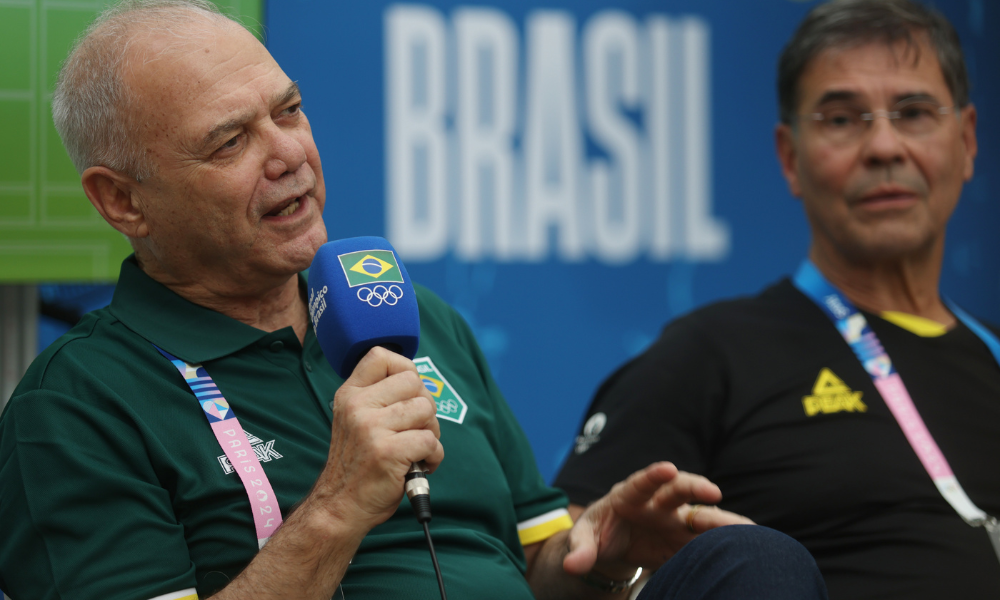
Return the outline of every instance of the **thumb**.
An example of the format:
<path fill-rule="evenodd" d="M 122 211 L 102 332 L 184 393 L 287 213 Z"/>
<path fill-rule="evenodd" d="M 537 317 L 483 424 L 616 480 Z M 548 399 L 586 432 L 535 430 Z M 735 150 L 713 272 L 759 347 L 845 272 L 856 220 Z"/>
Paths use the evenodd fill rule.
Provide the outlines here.
<path fill-rule="evenodd" d="M 563 561 L 563 567 L 566 572 L 573 575 L 583 575 L 589 572 L 596 562 L 598 546 L 597 533 L 592 522 L 586 514 L 581 517 L 570 531 L 568 538 L 568 552 Z"/>

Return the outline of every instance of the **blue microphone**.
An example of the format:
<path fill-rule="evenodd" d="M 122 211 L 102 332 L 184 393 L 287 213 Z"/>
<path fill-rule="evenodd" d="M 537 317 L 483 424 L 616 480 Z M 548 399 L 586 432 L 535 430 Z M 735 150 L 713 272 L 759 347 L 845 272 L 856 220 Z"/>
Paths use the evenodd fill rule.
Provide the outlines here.
<path fill-rule="evenodd" d="M 419 339 L 419 312 L 412 281 L 390 243 L 382 237 L 366 236 L 332 241 L 322 245 L 316 253 L 309 272 L 308 312 L 318 341 L 325 356 L 339 376 L 347 379 L 363 356 L 374 346 L 384 347 L 410 359 L 416 355 Z M 431 517 L 426 469 L 422 462 L 412 464 L 405 478 L 405 490 L 419 521 L 425 524 Z"/>
<path fill-rule="evenodd" d="M 410 359 L 415 356 L 419 341 L 419 313 L 412 282 L 390 243 L 382 237 L 366 236 L 330 241 L 319 248 L 310 267 L 308 309 L 315 333 L 326 358 L 341 377 L 348 378 L 362 357 L 373 347 L 382 346 Z"/>

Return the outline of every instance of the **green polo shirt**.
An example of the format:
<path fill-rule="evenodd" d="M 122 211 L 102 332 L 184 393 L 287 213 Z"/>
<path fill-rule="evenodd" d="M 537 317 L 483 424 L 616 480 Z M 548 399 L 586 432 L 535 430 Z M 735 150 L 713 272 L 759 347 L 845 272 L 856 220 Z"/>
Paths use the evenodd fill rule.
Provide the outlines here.
<path fill-rule="evenodd" d="M 267 333 L 187 301 L 145 275 L 132 258 L 125 260 L 111 306 L 88 315 L 34 361 L 0 418 L 0 587 L 15 600 L 70 598 L 77 600 L 142 600 L 167 595 L 171 598 L 206 597 L 222 588 L 252 560 L 258 548 L 249 503 L 241 481 L 228 464 L 197 401 L 173 365 L 153 348 L 153 342 L 186 362 L 203 364 L 235 411 L 266 471 L 285 516 L 310 490 L 326 461 L 332 420 L 331 403 L 342 381 L 326 362 L 311 328 L 302 346 L 291 328 Z M 417 367 L 437 401 L 446 460 L 430 478 L 434 518 L 430 525 L 450 598 L 532 598 L 525 580 L 523 546 L 564 526 L 566 499 L 541 479 L 527 441 L 496 386 L 471 332 L 459 315 L 425 288 L 416 288 L 422 325 Z M 392 598 L 437 599 L 439 595 L 423 534 L 405 498 L 396 513 L 366 536 L 342 584 L 347 599 Z"/>

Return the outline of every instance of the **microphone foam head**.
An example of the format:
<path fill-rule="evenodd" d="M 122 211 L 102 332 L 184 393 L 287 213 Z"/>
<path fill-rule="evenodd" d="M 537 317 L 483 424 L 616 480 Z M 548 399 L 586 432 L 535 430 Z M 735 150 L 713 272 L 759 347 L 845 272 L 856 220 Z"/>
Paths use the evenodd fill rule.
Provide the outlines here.
<path fill-rule="evenodd" d="M 415 356 L 419 340 L 419 313 L 412 282 L 389 242 L 382 237 L 366 236 L 332 241 L 321 246 L 315 256 L 309 272 L 309 313 L 316 336 L 327 359 L 341 377 L 347 378 L 367 351 L 376 346 L 383 346 L 411 359 Z"/>

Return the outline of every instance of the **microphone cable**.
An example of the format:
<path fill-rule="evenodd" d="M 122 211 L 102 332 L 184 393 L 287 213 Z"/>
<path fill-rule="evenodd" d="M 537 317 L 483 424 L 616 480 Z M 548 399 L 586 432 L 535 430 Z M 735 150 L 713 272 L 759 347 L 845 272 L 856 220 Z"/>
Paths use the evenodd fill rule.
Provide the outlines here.
<path fill-rule="evenodd" d="M 439 564 L 436 555 L 429 528 L 428 522 L 422 522 L 423 530 L 424 530 L 437 580 L 442 600 L 447 600 L 443 579 Z"/>
<path fill-rule="evenodd" d="M 405 477 L 405 490 L 417 519 L 422 526 L 424 531 L 438 584 L 442 600 L 447 600 L 445 588 L 442 575 L 429 529 L 429 522 L 431 518 L 431 513 L 429 495 L 429 485 L 425 473 L 425 468 L 422 463 L 412 463 L 410 468 Z"/>

